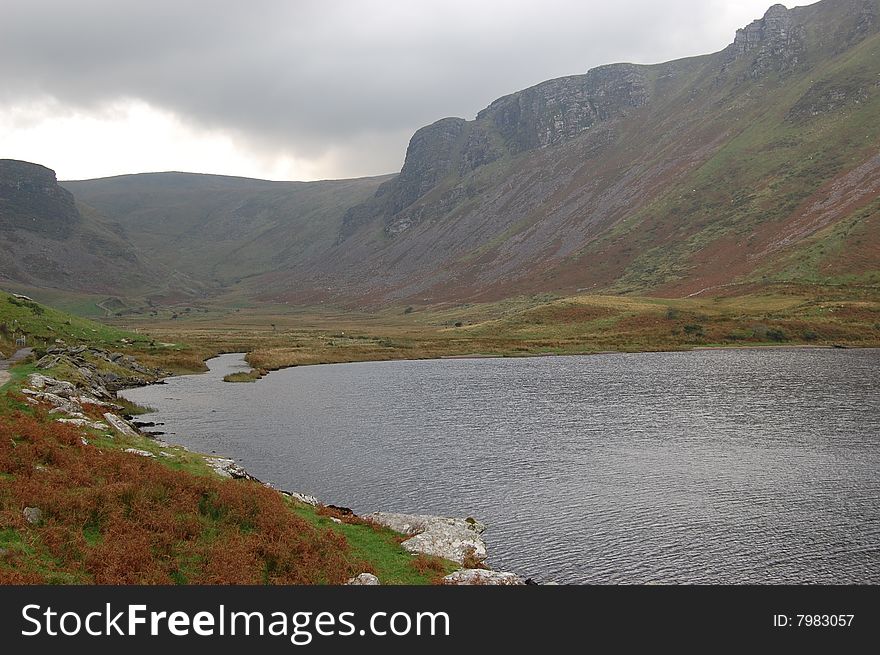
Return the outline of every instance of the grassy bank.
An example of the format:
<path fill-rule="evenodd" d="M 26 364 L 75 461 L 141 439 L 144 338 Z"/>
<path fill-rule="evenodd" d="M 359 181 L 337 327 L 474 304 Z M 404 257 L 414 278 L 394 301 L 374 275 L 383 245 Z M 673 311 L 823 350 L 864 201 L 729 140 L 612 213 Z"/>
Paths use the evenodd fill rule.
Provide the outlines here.
<path fill-rule="evenodd" d="M 215 310 L 210 319 L 162 320 L 127 324 L 152 333 L 159 341 L 188 343 L 199 356 L 220 352 L 245 351 L 253 371 L 233 374 L 231 381 L 252 381 L 268 371 L 290 366 L 376 360 L 417 359 L 472 355 L 519 356 L 539 354 L 585 354 L 608 351 L 652 351 L 718 347 L 798 345 L 867 347 L 880 345 L 880 291 L 873 289 L 779 286 L 743 295 L 704 295 L 677 299 L 586 294 L 566 297 L 543 295 L 488 303 L 383 309 L 372 313 L 318 308 L 258 307 L 245 312 Z"/>
<path fill-rule="evenodd" d="M 30 404 L 20 391 L 28 375 L 37 372 L 76 382 L 77 373 L 66 366 L 37 371 L 32 358 L 11 368 L 11 379 L 0 392 L 0 583 L 145 584 L 336 584 L 365 571 L 376 574 L 384 584 L 430 584 L 459 567 L 439 558 L 414 557 L 400 546 L 401 535 L 354 517 L 339 517 L 323 506 L 313 507 L 254 481 L 221 477 L 201 455 L 140 435 L 125 435 L 106 427 L 85 427 L 62 423 L 46 404 Z M 124 350 L 160 367 L 186 371 L 204 367 L 201 359 L 214 353 L 209 346 L 188 346 L 164 342 L 113 327 L 98 326 L 29 301 L 4 305 L 0 296 L 0 320 L 31 331 L 29 340 L 40 348 L 58 343 Z M 92 422 L 101 421 L 107 408 L 85 404 L 84 411 Z M 128 404 L 123 411 L 136 414 L 142 409 Z M 39 323 L 24 321 L 39 316 Z M 115 365 L 100 359 L 110 370 Z"/>

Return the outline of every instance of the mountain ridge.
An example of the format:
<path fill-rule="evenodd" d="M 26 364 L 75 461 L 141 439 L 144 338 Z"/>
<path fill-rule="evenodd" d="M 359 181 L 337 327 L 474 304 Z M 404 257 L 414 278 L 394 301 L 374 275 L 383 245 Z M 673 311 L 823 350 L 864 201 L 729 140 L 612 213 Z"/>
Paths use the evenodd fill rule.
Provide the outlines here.
<path fill-rule="evenodd" d="M 448 116 L 414 132 L 400 174 L 380 177 L 301 183 L 182 173 L 152 173 L 63 183 L 81 203 L 107 218 L 145 259 L 194 282 L 188 291 L 212 295 L 232 293 L 269 302 L 376 305 L 498 299 L 524 293 L 594 291 L 680 296 L 716 289 L 755 289 L 768 284 L 880 284 L 880 237 L 877 222 L 880 187 L 880 87 L 880 2 L 876 0 L 826 0 L 804 7 L 771 6 L 763 16 L 738 30 L 729 45 L 718 52 L 656 64 L 609 64 L 540 83 L 496 99 L 470 120 Z"/>

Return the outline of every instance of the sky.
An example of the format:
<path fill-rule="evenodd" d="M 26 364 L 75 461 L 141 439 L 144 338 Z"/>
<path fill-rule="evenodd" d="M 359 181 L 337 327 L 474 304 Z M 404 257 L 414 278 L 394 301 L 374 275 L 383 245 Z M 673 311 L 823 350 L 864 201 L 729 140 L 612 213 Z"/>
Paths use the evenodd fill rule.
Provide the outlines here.
<path fill-rule="evenodd" d="M 0 19 L 0 158 L 24 159 L 55 169 L 60 179 L 82 179 L 137 172 L 173 170 L 292 180 L 330 179 L 382 174 L 400 170 L 409 138 L 417 128 L 449 115 L 471 119 L 494 99 L 548 79 L 585 72 L 594 66 L 621 61 L 653 63 L 720 50 L 733 40 L 736 29 L 763 15 L 773 0 L 441 0 L 187 0 L 2 0 Z M 787 2 L 789 7 L 812 2 Z"/>

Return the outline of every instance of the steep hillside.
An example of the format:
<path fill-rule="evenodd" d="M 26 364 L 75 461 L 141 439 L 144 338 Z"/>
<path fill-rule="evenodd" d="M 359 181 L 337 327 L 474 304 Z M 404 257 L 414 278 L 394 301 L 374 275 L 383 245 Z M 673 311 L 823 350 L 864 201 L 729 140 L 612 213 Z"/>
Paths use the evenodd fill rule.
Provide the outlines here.
<path fill-rule="evenodd" d="M 320 258 L 334 242 L 345 210 L 370 197 L 387 177 L 311 182 L 279 182 L 223 176 L 180 173 L 151 173 L 82 181 L 62 182 L 78 198 L 120 224 L 125 235 L 146 256 L 214 288 L 227 286 L 243 278 L 283 267 L 294 267 L 304 260 Z"/>
<path fill-rule="evenodd" d="M 256 284 L 266 298 L 372 301 L 498 298 L 521 292 L 595 289 L 682 296 L 725 285 L 761 285 L 769 282 L 880 285 L 880 120 L 880 3 L 876 0 L 829 0 L 790 10 L 775 4 L 761 19 L 738 31 L 732 44 L 715 54 L 650 66 L 617 64 L 546 82 L 495 101 L 471 121 L 448 117 L 418 131 L 412 138 L 401 174 L 380 186 L 373 197 L 346 212 L 334 248 L 326 255 L 285 275 L 268 275 Z"/>
<path fill-rule="evenodd" d="M 168 273 L 152 268 L 121 234 L 118 226 L 106 220 L 90 208 L 77 203 L 71 193 L 57 184 L 54 171 L 39 165 L 13 160 L 0 160 L 0 284 L 23 288 L 35 287 L 85 291 L 98 294 L 114 294 L 122 292 L 161 288 L 167 285 L 170 277 Z"/>

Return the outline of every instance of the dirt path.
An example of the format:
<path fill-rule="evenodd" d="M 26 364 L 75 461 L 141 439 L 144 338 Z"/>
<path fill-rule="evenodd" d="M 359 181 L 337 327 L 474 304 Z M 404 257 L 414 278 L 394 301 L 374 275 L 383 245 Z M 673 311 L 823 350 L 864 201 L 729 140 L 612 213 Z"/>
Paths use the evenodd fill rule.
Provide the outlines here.
<path fill-rule="evenodd" d="M 11 378 L 11 374 L 8 372 L 8 368 L 13 364 L 23 359 L 32 353 L 32 348 L 22 348 L 9 358 L 8 359 L 0 360 L 0 387 L 4 386 Z"/>

